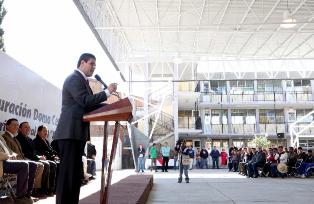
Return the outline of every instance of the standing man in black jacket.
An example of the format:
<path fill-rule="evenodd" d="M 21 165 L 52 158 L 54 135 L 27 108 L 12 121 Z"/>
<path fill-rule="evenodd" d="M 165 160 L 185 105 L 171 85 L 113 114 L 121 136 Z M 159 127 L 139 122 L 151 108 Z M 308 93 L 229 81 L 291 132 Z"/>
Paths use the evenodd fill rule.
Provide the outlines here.
<path fill-rule="evenodd" d="M 83 168 L 82 163 L 82 158 L 86 141 L 90 139 L 89 123 L 82 120 L 84 114 L 93 110 L 99 107 L 100 103 L 104 102 L 111 93 L 116 91 L 117 87 L 116 84 L 110 84 L 107 89 L 100 93 L 94 94 L 89 86 L 87 77 L 91 77 L 96 67 L 96 59 L 94 55 L 88 53 L 84 53 L 80 57 L 77 64 L 77 69 L 70 75 L 66 79 L 63 85 L 62 94 L 62 108 L 60 118 L 56 130 L 54 138 L 58 142 L 60 161 L 60 167 L 57 184 L 56 197 L 56 204 L 77 204 L 79 200 L 81 181 L 81 173 Z"/>

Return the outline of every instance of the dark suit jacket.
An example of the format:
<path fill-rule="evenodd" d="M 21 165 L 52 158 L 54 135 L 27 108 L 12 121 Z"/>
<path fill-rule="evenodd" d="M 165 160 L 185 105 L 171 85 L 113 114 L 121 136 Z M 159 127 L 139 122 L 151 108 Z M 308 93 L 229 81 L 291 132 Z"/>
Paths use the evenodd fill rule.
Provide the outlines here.
<path fill-rule="evenodd" d="M 24 136 L 23 135 L 19 133 L 16 137 L 16 138 L 19 142 L 21 146 L 25 157 L 31 160 L 38 161 L 39 161 L 39 159 L 36 154 L 35 151 L 32 140 L 31 138 Z"/>
<path fill-rule="evenodd" d="M 62 96 L 62 108 L 60 118 L 56 130 L 54 137 L 54 140 L 67 139 L 71 139 L 84 141 L 89 140 L 89 128 L 90 126 L 88 122 L 83 122 L 82 119 L 84 114 L 93 110 L 100 107 L 100 103 L 106 100 L 107 96 L 105 92 L 101 92 L 93 95 L 92 91 L 82 75 L 76 70 L 69 76 L 68 76 L 63 85 Z"/>
<path fill-rule="evenodd" d="M 96 151 L 95 145 L 94 145 L 90 143 L 88 143 L 87 146 L 87 158 L 91 159 L 95 159 L 93 158 L 95 157 L 97 152 Z"/>
<path fill-rule="evenodd" d="M 37 155 L 43 155 L 49 160 L 54 160 L 55 156 L 57 156 L 57 152 L 53 150 L 49 143 L 46 139 L 44 140 L 40 138 L 41 137 L 37 135 L 35 139 L 33 141 L 34 148 Z"/>

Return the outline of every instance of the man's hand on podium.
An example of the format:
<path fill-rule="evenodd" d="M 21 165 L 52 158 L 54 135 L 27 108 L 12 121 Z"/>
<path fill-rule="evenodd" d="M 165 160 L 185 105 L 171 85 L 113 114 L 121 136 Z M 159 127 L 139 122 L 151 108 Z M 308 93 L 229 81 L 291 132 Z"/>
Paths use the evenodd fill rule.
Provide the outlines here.
<path fill-rule="evenodd" d="M 116 92 L 117 88 L 117 83 L 112 83 L 108 86 L 108 90 L 110 93 L 111 94 L 115 92 Z"/>

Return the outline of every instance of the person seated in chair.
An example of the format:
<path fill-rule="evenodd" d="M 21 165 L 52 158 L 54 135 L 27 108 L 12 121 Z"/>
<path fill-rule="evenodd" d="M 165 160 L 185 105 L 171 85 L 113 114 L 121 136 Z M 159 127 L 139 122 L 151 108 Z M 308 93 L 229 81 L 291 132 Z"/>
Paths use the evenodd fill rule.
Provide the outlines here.
<path fill-rule="evenodd" d="M 89 140 L 87 143 L 87 173 L 91 174 L 93 176 L 89 179 L 94 179 L 96 175 L 96 161 L 95 163 L 96 153 L 97 153 L 96 150 L 95 145 L 93 145 Z"/>
<path fill-rule="evenodd" d="M 310 172 L 310 171 L 314 166 L 314 159 L 312 150 L 308 150 L 308 153 L 306 158 L 299 168 L 299 175 L 303 178 L 305 178 Z"/>
<path fill-rule="evenodd" d="M 26 161 L 20 160 L 16 160 L 16 153 L 12 152 L 8 146 L 7 146 L 5 141 L 1 135 L 0 137 L 0 177 L 2 177 L 4 172 L 5 173 L 12 174 L 16 174 L 17 176 L 16 191 L 16 196 L 13 200 L 17 203 L 33 203 L 32 199 L 29 197 L 28 192 L 32 192 L 32 188 L 28 191 L 29 186 L 33 186 L 34 182 L 34 177 L 36 169 L 37 168 L 34 169 L 30 168 L 28 163 Z M 32 175 L 34 176 L 30 176 L 30 174 Z"/>
<path fill-rule="evenodd" d="M 37 134 L 35 138 L 34 140 L 33 138 L 33 145 L 35 152 L 36 155 L 43 155 L 46 159 L 50 166 L 49 181 L 49 186 L 50 186 L 48 191 L 51 193 L 55 193 L 57 172 L 59 162 L 59 158 L 56 151 L 53 150 L 49 143 L 47 139 L 48 135 L 48 129 L 45 125 L 40 125 L 37 130 Z"/>
<path fill-rule="evenodd" d="M 287 162 L 288 154 L 284 151 L 282 146 L 279 146 L 278 149 L 278 157 L 277 162 L 278 162 L 277 164 L 273 164 L 271 165 L 271 169 L 272 177 L 277 177 L 279 176 L 284 177 L 284 175 L 282 173 L 278 172 L 277 167 L 278 163 L 287 164 Z M 276 155 L 275 158 L 277 158 Z"/>
<path fill-rule="evenodd" d="M 297 160 L 297 155 L 294 151 L 294 148 L 293 147 L 289 147 L 288 154 L 287 162 L 288 170 L 288 172 L 289 176 L 292 171 L 292 168 L 295 167 Z"/>
<path fill-rule="evenodd" d="M 258 150 L 256 158 L 256 162 L 254 162 L 252 163 L 253 175 L 254 173 L 253 177 L 256 178 L 259 176 L 258 169 L 258 167 L 264 167 L 264 166 L 266 162 L 266 155 L 264 151 L 263 153 L 262 147 L 259 147 Z"/>

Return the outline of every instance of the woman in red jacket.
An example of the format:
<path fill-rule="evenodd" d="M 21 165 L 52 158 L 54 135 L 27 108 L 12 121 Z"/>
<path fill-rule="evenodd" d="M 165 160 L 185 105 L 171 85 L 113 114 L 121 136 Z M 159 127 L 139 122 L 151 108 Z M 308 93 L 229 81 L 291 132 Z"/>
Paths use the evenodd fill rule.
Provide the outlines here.
<path fill-rule="evenodd" d="M 226 152 L 225 153 L 225 149 L 222 149 L 221 156 L 221 166 L 223 166 L 227 165 L 227 156 L 228 156 Z"/>

